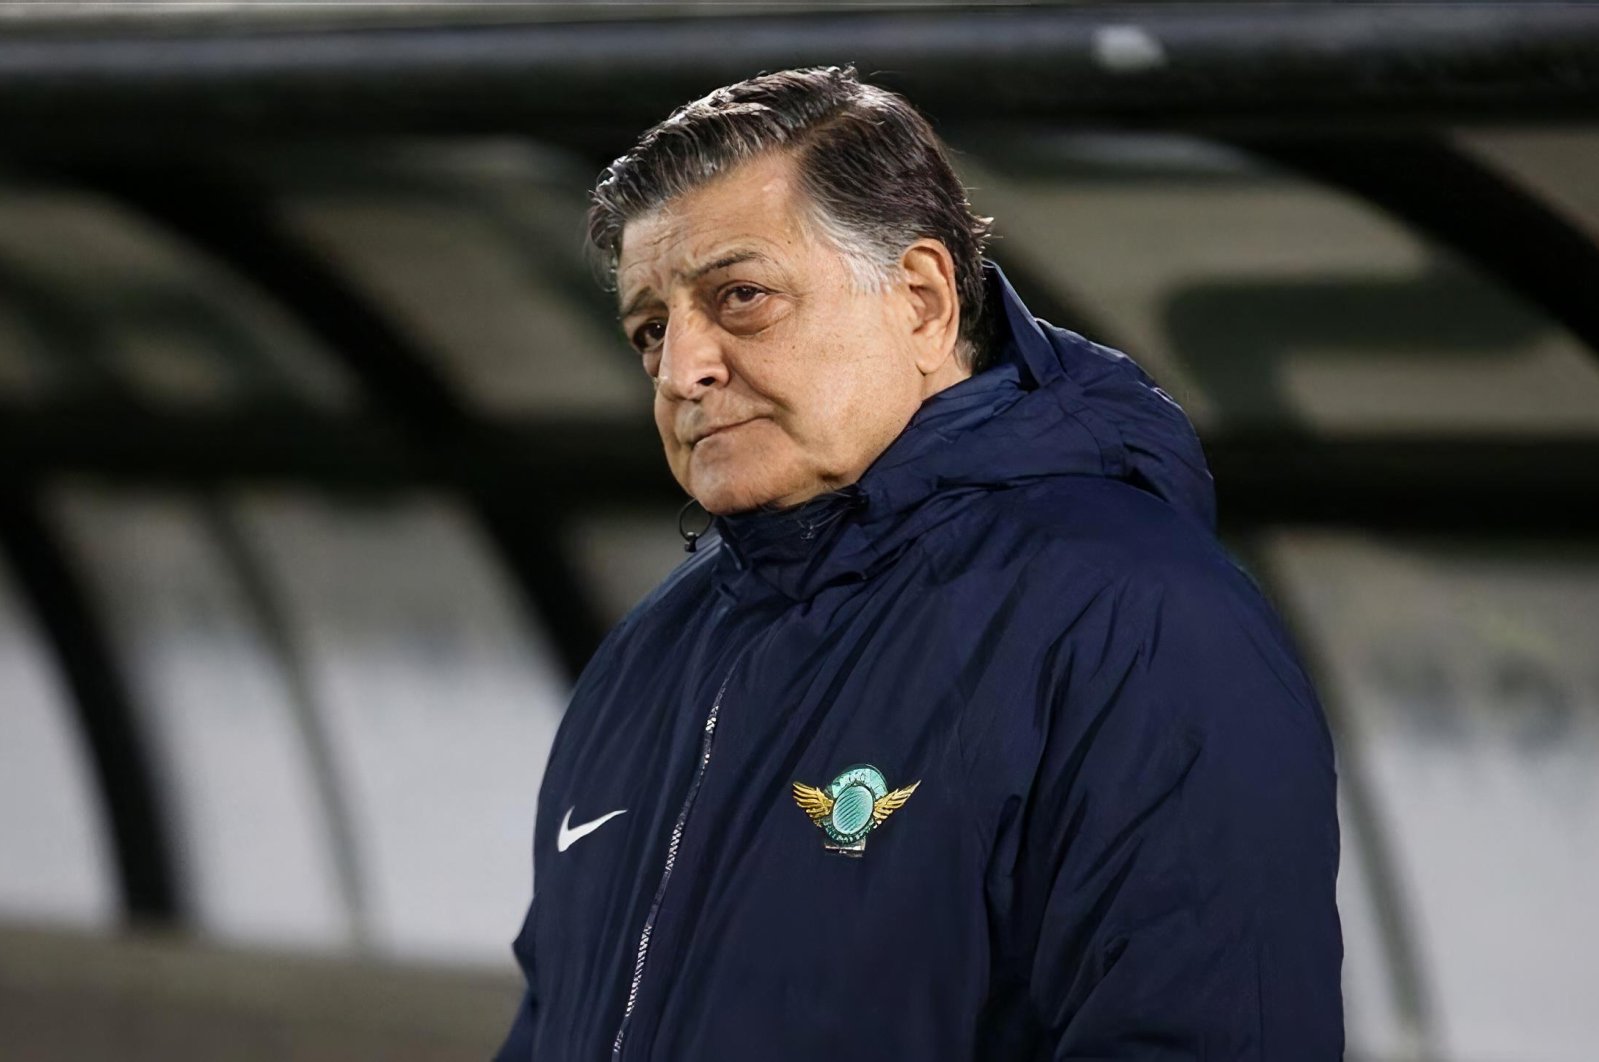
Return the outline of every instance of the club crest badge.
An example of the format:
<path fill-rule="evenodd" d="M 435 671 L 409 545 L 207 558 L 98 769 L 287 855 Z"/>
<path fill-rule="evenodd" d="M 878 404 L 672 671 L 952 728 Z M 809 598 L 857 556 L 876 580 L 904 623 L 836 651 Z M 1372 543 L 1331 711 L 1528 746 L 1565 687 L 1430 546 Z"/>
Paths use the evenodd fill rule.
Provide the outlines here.
<path fill-rule="evenodd" d="M 797 781 L 793 783 L 793 795 L 798 806 L 834 842 L 824 846 L 827 850 L 858 857 L 864 853 L 866 837 L 906 802 L 919 785 L 919 780 L 908 786 L 890 791 L 882 773 L 874 766 L 862 764 L 847 768 L 824 788 L 816 788 Z"/>

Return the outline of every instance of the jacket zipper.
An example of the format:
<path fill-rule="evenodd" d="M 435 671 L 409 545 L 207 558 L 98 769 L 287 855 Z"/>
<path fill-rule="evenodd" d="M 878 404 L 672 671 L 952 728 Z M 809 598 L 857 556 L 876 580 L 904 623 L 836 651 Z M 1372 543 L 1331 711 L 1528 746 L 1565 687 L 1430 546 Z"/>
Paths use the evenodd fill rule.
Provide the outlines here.
<path fill-rule="evenodd" d="M 620 1062 L 625 1035 L 636 1004 L 642 981 L 654 925 L 672 873 L 686 823 L 707 768 L 722 700 L 737 664 L 736 660 L 724 678 L 713 701 L 704 724 L 701 749 L 698 766 L 670 836 L 662 875 L 641 932 L 631 981 L 622 1017 L 613 1042 L 612 1062 Z"/>

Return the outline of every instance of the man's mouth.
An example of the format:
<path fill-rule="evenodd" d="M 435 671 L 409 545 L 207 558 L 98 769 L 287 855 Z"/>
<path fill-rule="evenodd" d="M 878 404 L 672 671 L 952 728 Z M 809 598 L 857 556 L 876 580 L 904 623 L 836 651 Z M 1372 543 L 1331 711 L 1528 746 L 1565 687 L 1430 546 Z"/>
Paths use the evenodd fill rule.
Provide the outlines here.
<path fill-rule="evenodd" d="M 700 431 L 691 437 L 689 445 L 693 447 L 706 439 L 744 425 L 754 418 L 745 420 L 716 425 Z"/>

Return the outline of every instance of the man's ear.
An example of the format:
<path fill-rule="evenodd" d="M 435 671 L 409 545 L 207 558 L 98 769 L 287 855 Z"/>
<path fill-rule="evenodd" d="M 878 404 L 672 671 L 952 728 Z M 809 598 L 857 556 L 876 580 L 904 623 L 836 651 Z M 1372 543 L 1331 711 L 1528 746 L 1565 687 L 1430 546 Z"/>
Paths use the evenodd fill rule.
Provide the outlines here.
<path fill-rule="evenodd" d="M 932 375 L 954 361 L 959 338 L 960 310 L 954 263 L 951 255 L 943 242 L 925 237 L 910 245 L 902 255 L 901 262 L 912 327 L 911 337 L 916 351 L 916 364 L 924 375 Z"/>

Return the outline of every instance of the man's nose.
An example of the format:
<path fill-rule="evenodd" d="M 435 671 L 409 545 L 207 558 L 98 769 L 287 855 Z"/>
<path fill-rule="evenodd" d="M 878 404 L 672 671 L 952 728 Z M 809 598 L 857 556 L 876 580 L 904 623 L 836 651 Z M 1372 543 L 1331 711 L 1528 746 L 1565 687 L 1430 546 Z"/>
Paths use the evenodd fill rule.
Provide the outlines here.
<path fill-rule="evenodd" d="M 662 353 L 658 376 L 661 389 L 670 397 L 682 400 L 696 400 L 712 389 L 727 382 L 728 371 L 719 334 L 705 322 L 679 316 L 669 320 L 662 344 Z"/>

